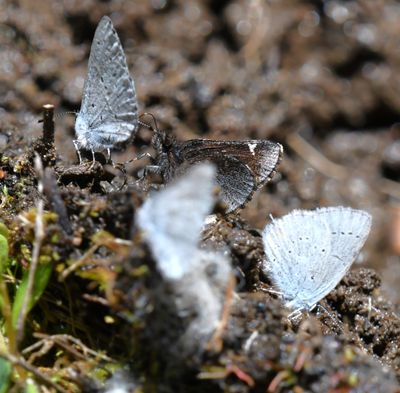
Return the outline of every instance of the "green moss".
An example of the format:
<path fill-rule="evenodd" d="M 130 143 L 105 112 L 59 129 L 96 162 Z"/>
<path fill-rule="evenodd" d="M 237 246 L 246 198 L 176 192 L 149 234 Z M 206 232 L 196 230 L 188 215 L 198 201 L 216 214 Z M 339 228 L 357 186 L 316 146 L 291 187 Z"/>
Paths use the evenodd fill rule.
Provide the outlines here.
<path fill-rule="evenodd" d="M 54 233 L 56 234 L 53 234 L 50 240 L 50 241 L 52 244 L 56 244 L 59 243 L 60 239 L 60 237 L 58 233 Z"/>
<path fill-rule="evenodd" d="M 2 156 L 0 161 L 1 163 L 1 164 L 5 165 L 9 163 L 10 159 L 8 156 Z"/>

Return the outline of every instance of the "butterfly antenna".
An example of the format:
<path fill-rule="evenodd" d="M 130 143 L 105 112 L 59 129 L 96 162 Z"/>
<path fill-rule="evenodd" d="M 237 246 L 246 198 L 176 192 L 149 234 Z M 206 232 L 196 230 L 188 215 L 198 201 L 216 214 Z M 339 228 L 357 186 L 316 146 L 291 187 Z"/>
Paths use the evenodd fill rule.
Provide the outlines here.
<path fill-rule="evenodd" d="M 72 115 L 78 116 L 76 115 L 80 112 L 74 111 L 68 111 L 66 112 L 61 112 L 54 114 L 54 119 L 57 119 L 63 117 L 65 115 L 74 114 Z M 39 123 L 43 122 L 43 119 L 42 119 L 38 121 Z"/>
<path fill-rule="evenodd" d="M 138 120 L 139 125 L 143 126 L 149 129 L 152 129 L 151 125 L 147 123 L 140 120 Z"/>
<path fill-rule="evenodd" d="M 73 114 L 71 115 L 77 116 L 79 112 L 77 111 L 69 111 L 65 112 L 60 112 L 55 114 L 54 116 L 56 119 L 59 118 L 63 117 L 64 115 L 68 115 Z"/>
<path fill-rule="evenodd" d="M 139 124 L 140 124 L 154 131 L 159 132 L 159 130 L 158 123 L 156 118 L 152 113 L 148 112 L 145 112 L 139 116 Z M 140 118 L 144 117 L 145 116 L 149 116 L 152 118 L 154 125 L 154 127 L 147 123 L 141 121 Z"/>
<path fill-rule="evenodd" d="M 289 314 L 287 316 L 288 321 L 293 325 L 293 321 L 295 323 L 302 317 L 302 313 L 303 309 L 301 308 L 297 308 L 299 309 L 296 309 Z"/>

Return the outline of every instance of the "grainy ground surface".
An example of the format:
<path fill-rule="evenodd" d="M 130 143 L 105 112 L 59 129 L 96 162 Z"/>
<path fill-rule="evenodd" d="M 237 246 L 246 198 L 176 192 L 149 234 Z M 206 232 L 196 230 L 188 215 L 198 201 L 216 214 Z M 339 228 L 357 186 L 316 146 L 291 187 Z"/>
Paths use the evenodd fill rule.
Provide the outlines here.
<path fill-rule="evenodd" d="M 122 240 L 135 236 L 133 216 L 147 194 L 133 183 L 138 169 L 146 164 L 145 160 L 127 167 L 129 187 L 116 192 L 122 182 L 120 172 L 103 165 L 77 167 L 73 144 L 73 117 L 56 118 L 56 159 L 54 171 L 66 210 L 66 219 L 48 222 L 45 254 L 57 253 L 58 267 L 32 318 L 30 329 L 35 330 L 34 321 L 44 317 L 47 322 L 38 329 L 52 335 L 65 329 L 90 347 L 125 362 L 131 359 L 135 383 L 145 391 L 218 392 L 399 392 L 400 368 L 400 203 L 400 45 L 400 5 L 395 0 L 327 1 L 202 1 L 198 0 L 104 1 L 0 1 L 0 86 L 1 218 L 12 230 L 11 253 L 27 268 L 22 247 L 31 247 L 32 240 L 17 217 L 36 206 L 38 194 L 32 163 L 32 144 L 41 134 L 40 111 L 43 104 L 52 103 L 58 112 L 79 110 L 91 40 L 100 17 L 110 15 L 123 43 L 138 95 L 140 110 L 154 113 L 162 127 L 183 140 L 198 137 L 220 139 L 270 138 L 283 144 L 285 152 L 279 171 L 270 184 L 260 190 L 238 216 L 221 217 L 218 225 L 204 233 L 205 242 L 214 247 L 228 247 L 238 271 L 237 292 L 224 335 L 222 350 L 213 350 L 192 359 L 182 359 L 174 345 L 179 334 L 178 321 L 154 319 L 157 301 L 151 291 L 159 278 L 144 246 L 136 236 L 134 248 L 126 250 L 102 238 L 86 272 L 72 273 L 62 285 L 56 280 L 66 263 L 80 259 L 93 245 L 93 236 L 103 230 Z M 279 217 L 295 208 L 309 208 L 342 205 L 368 210 L 373 216 L 373 229 L 354 268 L 327 298 L 324 305 L 335 319 L 322 312 L 304 318 L 298 327 L 288 325 L 281 302 L 266 291 L 270 282 L 258 271 L 263 255 L 260 231 L 269 220 L 269 214 Z M 141 129 L 133 145 L 113 158 L 121 162 L 149 149 L 151 133 Z M 77 366 L 78 384 L 83 391 L 98 391 L 100 387 Z M 44 362 L 36 361 L 36 367 L 53 364 L 51 353 Z M 140 273 L 142 264 L 150 265 L 150 275 Z M 110 312 L 115 319 L 114 325 L 103 321 Z M 54 190 L 46 193 L 50 203 Z M 93 266 L 100 266 L 95 275 Z"/>

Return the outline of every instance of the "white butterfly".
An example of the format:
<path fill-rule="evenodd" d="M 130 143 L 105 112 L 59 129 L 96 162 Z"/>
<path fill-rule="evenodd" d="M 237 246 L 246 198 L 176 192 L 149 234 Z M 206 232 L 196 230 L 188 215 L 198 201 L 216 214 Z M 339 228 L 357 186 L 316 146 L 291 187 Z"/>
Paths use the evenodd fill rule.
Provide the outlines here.
<path fill-rule="evenodd" d="M 183 176 L 160 191 L 151 195 L 137 213 L 137 224 L 142 230 L 156 260 L 160 271 L 166 278 L 177 279 L 182 278 L 184 274 L 191 270 L 196 270 L 195 264 L 200 260 L 194 256 L 198 251 L 198 245 L 205 219 L 215 202 L 215 197 L 213 192 L 214 186 L 215 168 L 209 164 L 196 165 Z"/>
<path fill-rule="evenodd" d="M 269 275 L 274 283 L 283 294 L 287 307 L 297 310 L 310 310 L 335 287 L 349 269 L 366 241 L 371 227 L 371 216 L 365 211 L 344 207 L 331 207 L 327 208 L 320 208 L 312 211 L 300 210 L 295 210 L 283 217 L 275 220 L 264 229 L 263 234 L 264 249 L 267 259 L 263 266 L 265 273 Z"/>
<path fill-rule="evenodd" d="M 232 278 L 232 270 L 230 261 L 222 252 L 208 251 L 199 248 L 199 243 L 206 216 L 210 213 L 215 201 L 214 189 L 216 168 L 208 163 L 203 163 L 190 168 L 182 177 L 173 181 L 160 191 L 151 195 L 138 211 L 136 217 L 136 223 L 142 231 L 145 239 L 149 245 L 159 271 L 164 281 L 169 284 L 163 300 L 173 304 L 178 319 L 192 314 L 193 318 L 184 318 L 185 331 L 180 338 L 181 348 L 186 354 L 204 348 L 204 344 L 219 325 L 224 303 L 226 291 Z"/>
<path fill-rule="evenodd" d="M 95 151 L 115 148 L 117 144 L 125 142 L 136 133 L 138 122 L 138 109 L 134 82 L 129 72 L 124 52 L 117 34 L 109 17 L 104 16 L 98 24 L 92 44 L 88 66 L 88 72 L 84 87 L 81 107 L 76 119 L 75 128 L 77 139 L 74 143 L 79 155 L 79 148 Z"/>

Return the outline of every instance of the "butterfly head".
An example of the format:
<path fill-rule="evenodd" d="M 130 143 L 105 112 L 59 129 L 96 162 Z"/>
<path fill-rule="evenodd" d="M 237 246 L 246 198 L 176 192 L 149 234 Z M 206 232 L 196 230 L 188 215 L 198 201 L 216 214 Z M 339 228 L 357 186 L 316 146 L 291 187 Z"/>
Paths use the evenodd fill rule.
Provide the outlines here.
<path fill-rule="evenodd" d="M 161 130 L 154 130 L 154 134 L 152 140 L 152 145 L 156 151 L 160 154 L 167 153 L 172 149 L 175 143 L 175 137 L 169 133 L 166 132 Z"/>
<path fill-rule="evenodd" d="M 140 124 L 152 130 L 154 134 L 153 135 L 151 143 L 153 147 L 159 154 L 166 153 L 172 148 L 175 141 L 175 138 L 171 135 L 162 130 L 158 127 L 158 123 L 156 118 L 151 112 L 145 112 L 139 116 L 139 124 Z M 153 125 L 142 120 L 144 116 L 150 116 L 152 120 Z"/>

